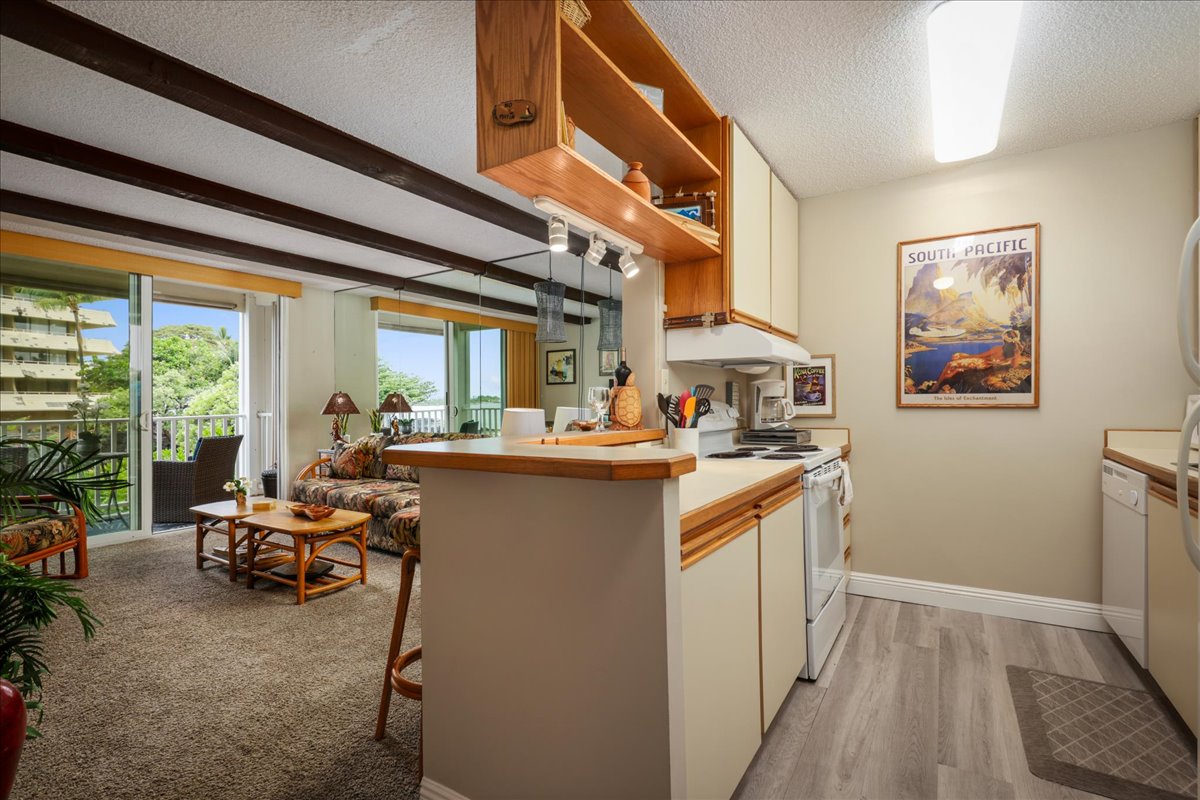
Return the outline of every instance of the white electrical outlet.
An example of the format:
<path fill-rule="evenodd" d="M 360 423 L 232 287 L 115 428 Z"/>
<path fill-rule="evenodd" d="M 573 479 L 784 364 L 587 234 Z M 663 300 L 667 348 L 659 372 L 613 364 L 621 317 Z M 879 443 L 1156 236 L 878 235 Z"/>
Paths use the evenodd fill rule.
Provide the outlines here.
<path fill-rule="evenodd" d="M 664 395 L 670 395 L 670 373 L 669 369 L 662 369 L 661 371 L 659 392 Z"/>

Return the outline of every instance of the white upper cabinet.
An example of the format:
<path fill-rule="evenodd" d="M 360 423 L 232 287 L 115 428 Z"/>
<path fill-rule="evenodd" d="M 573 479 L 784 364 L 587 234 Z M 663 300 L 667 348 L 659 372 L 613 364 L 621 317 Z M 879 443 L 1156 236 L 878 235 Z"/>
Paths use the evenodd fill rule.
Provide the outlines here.
<path fill-rule="evenodd" d="M 794 337 L 799 331 L 798 308 L 799 304 L 798 265 L 799 258 L 798 203 L 779 179 L 771 173 L 771 311 L 770 322 L 773 327 Z"/>
<path fill-rule="evenodd" d="M 731 138 L 731 209 L 732 231 L 731 268 L 731 308 L 769 325 L 772 313 L 771 282 L 771 171 L 766 162 L 735 123 Z"/>

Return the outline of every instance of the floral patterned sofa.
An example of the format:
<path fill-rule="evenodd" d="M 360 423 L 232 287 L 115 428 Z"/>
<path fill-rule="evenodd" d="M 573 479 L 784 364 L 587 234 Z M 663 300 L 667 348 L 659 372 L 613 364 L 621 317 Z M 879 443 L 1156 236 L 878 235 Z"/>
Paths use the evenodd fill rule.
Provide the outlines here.
<path fill-rule="evenodd" d="M 31 512 L 33 519 L 0 526 L 0 553 L 4 553 L 15 565 L 28 565 L 41 561 L 42 574 L 50 574 L 48 563 L 52 556 L 59 555 L 59 576 L 67 578 L 86 578 L 88 573 L 86 520 L 82 510 L 73 504 L 60 503 L 49 497 L 39 497 L 36 503 L 30 502 L 21 504 L 24 510 Z M 67 572 L 65 557 L 66 551 L 73 551 L 73 572 Z"/>
<path fill-rule="evenodd" d="M 320 503 L 342 509 L 370 513 L 367 535 L 368 546 L 400 554 L 409 547 L 420 546 L 419 470 L 415 467 L 383 464 L 382 457 L 384 448 L 394 445 L 426 443 L 437 441 L 484 438 L 477 434 L 453 433 L 417 433 L 396 435 L 377 433 L 362 437 L 351 443 L 338 445 L 331 458 L 320 459 L 304 468 L 292 484 L 288 497 L 295 502 Z M 319 466 L 328 464 L 328 475 L 319 475 Z"/>

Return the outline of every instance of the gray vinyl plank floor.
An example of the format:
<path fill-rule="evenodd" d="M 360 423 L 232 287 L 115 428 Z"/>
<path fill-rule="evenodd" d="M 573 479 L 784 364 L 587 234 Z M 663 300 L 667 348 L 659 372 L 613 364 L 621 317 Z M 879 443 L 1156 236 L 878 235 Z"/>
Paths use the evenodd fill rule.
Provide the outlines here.
<path fill-rule="evenodd" d="M 978 614 L 870 598 L 850 596 L 847 621 L 817 682 L 798 681 L 763 738 L 762 745 L 734 794 L 736 800 L 858 798 L 868 800 L 1084 800 L 1097 796 L 1039 779 L 1029 772 L 1008 687 L 1006 665 L 1013 664 L 1135 688 L 1145 688 L 1110 635 Z"/>

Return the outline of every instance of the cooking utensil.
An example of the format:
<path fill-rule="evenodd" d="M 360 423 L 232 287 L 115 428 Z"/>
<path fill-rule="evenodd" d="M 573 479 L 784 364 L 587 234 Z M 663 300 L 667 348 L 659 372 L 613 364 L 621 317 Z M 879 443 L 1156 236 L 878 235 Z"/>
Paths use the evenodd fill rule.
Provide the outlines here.
<path fill-rule="evenodd" d="M 700 398 L 696 403 L 694 413 L 691 423 L 691 427 L 698 427 L 698 423 L 701 418 L 711 413 L 712 409 L 711 401 L 706 398 Z"/>
<path fill-rule="evenodd" d="M 671 404 L 669 399 L 660 393 L 656 394 L 657 404 L 661 414 L 665 417 L 668 422 L 672 424 L 676 424 L 675 419 L 671 412 Z"/>
<path fill-rule="evenodd" d="M 684 410 L 684 414 L 690 423 L 688 427 L 694 427 L 694 421 L 696 409 L 697 397 L 692 396 L 687 399 Z"/>
<path fill-rule="evenodd" d="M 668 417 L 673 424 L 678 428 L 680 425 L 680 413 L 679 400 L 677 396 L 673 395 L 669 397 L 668 405 L 669 411 Z"/>
<path fill-rule="evenodd" d="M 689 388 L 684 390 L 679 396 L 679 414 L 678 418 L 680 427 L 687 427 L 687 421 L 688 417 L 687 408 L 687 402 L 692 396 Z"/>
<path fill-rule="evenodd" d="M 705 384 L 699 384 L 695 387 L 694 394 L 700 399 L 708 399 L 712 397 L 716 390 L 713 386 Z"/>

